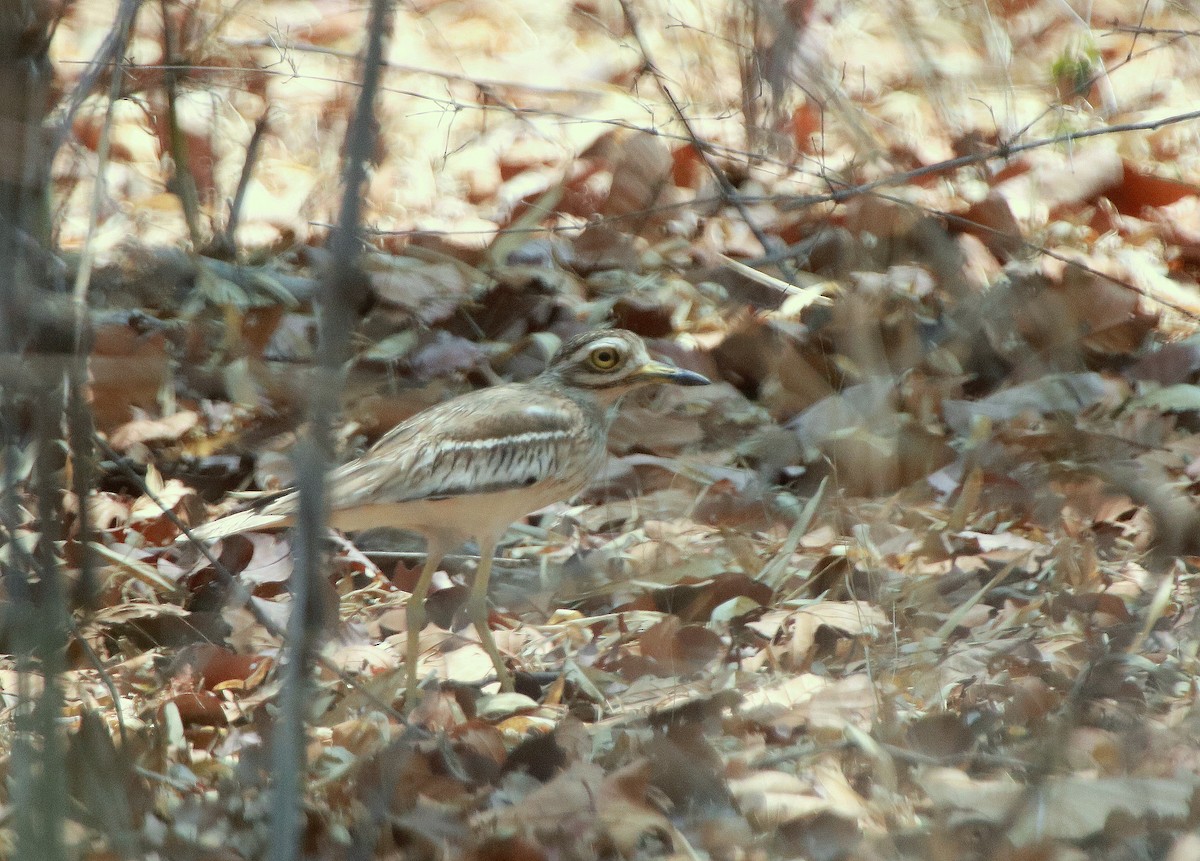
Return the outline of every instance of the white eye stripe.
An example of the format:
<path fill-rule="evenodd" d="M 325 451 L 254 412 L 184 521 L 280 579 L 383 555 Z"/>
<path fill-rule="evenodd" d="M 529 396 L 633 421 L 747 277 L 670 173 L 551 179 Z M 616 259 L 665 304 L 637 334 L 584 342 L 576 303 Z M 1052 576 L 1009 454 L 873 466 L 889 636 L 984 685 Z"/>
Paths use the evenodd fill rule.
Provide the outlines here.
<path fill-rule="evenodd" d="M 610 350 L 619 355 L 625 355 L 627 351 L 627 345 L 616 339 L 606 339 L 604 340 L 594 341 L 582 346 L 574 355 L 577 358 L 585 358 L 600 350 Z"/>

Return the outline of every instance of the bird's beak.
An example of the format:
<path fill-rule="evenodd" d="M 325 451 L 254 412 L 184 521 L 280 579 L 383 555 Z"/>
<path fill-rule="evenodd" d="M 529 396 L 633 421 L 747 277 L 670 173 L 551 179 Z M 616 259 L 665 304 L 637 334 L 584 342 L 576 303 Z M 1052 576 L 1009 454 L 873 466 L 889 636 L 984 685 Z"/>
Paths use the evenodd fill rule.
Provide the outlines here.
<path fill-rule="evenodd" d="M 645 364 L 635 373 L 631 375 L 634 380 L 649 382 L 661 382 L 689 386 L 705 385 L 710 384 L 710 380 L 699 374 L 676 367 L 662 362 L 650 361 Z"/>

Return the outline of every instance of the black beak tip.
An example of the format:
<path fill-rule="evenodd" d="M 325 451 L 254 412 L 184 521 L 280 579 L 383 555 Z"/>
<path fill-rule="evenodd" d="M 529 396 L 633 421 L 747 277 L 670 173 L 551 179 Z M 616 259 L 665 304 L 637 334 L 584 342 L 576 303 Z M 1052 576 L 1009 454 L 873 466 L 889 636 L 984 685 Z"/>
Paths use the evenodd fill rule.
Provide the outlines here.
<path fill-rule="evenodd" d="M 703 375 L 686 370 L 680 369 L 674 375 L 672 381 L 677 384 L 687 386 L 692 386 L 709 385 L 711 381 Z"/>

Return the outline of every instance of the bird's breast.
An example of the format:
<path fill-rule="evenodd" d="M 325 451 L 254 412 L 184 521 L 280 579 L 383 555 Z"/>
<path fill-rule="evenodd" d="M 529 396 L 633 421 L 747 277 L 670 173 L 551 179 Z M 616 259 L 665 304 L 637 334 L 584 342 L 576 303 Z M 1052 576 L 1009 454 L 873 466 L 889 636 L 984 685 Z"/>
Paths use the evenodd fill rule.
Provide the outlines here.
<path fill-rule="evenodd" d="M 352 532 L 384 526 L 411 530 L 427 535 L 441 535 L 445 543 L 453 545 L 469 538 L 500 538 L 511 524 L 530 513 L 573 496 L 585 487 L 588 480 L 563 476 L 550 478 L 529 486 L 444 497 L 359 505 L 331 512 L 331 524 L 339 529 Z"/>

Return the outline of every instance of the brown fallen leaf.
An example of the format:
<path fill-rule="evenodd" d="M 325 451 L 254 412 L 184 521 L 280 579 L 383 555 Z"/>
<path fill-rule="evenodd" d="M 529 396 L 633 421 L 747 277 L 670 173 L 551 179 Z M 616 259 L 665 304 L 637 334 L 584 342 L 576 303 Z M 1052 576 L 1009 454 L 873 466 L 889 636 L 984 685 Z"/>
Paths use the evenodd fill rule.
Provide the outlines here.
<path fill-rule="evenodd" d="M 178 694 L 167 702 L 162 708 L 173 707 L 178 711 L 181 722 L 185 728 L 201 727 L 220 727 L 228 725 L 228 719 L 222 706 L 223 702 L 219 696 L 206 690 Z"/>
<path fill-rule="evenodd" d="M 729 781 L 729 787 L 741 810 L 756 828 L 771 829 L 792 821 L 830 810 L 833 803 L 819 795 L 812 783 L 801 779 L 797 775 L 781 771 L 758 771 L 746 777 Z"/>
<path fill-rule="evenodd" d="M 1197 784 L 1195 778 L 1161 779 L 1126 777 L 1114 778 L 1050 777 L 1033 789 L 1012 779 L 977 780 L 957 769 L 933 768 L 916 774 L 916 780 L 937 808 L 950 814 L 969 815 L 997 823 L 1013 822 L 1007 833 L 1017 847 L 1042 839 L 1083 840 L 1102 831 L 1113 813 L 1123 813 L 1138 819 L 1154 817 L 1160 821 L 1182 821 L 1188 817 Z"/>
<path fill-rule="evenodd" d="M 190 410 L 182 410 L 172 415 L 156 419 L 144 418 L 130 421 L 114 430 L 109 438 L 110 445 L 117 451 L 124 452 L 134 444 L 155 441 L 175 441 L 199 424 L 199 414 Z"/>
<path fill-rule="evenodd" d="M 815 643 L 818 630 L 823 627 L 831 628 L 843 635 L 851 637 L 876 637 L 891 626 L 879 607 L 860 601 L 837 602 L 833 601 L 818 601 L 794 612 L 791 618 L 793 635 L 787 645 L 793 666 L 803 666 L 805 660 Z"/>
<path fill-rule="evenodd" d="M 643 633 L 639 639 L 642 655 L 655 661 L 661 669 L 661 674 L 674 675 L 684 675 L 702 670 L 720 655 L 722 648 L 721 637 L 705 626 L 696 624 L 686 625 L 675 615 L 667 615 L 659 623 Z"/>
<path fill-rule="evenodd" d="M 1143 169 L 1125 159 L 1123 181 L 1107 191 L 1106 195 L 1121 214 L 1141 217 L 1145 208 L 1157 208 L 1171 205 L 1186 197 L 1200 196 L 1200 186 L 1173 178 L 1158 175 Z"/>
<path fill-rule="evenodd" d="M 513 807 L 485 812 L 474 819 L 476 830 L 486 833 L 518 832 L 537 840 L 547 840 L 563 832 L 572 833 L 577 846 L 607 847 L 623 858 L 633 858 L 649 842 L 657 842 L 671 848 L 674 831 L 665 815 L 650 801 L 649 766 L 645 760 L 638 760 L 606 777 L 599 764 L 583 762 L 575 763 L 549 782 L 530 793 Z"/>

